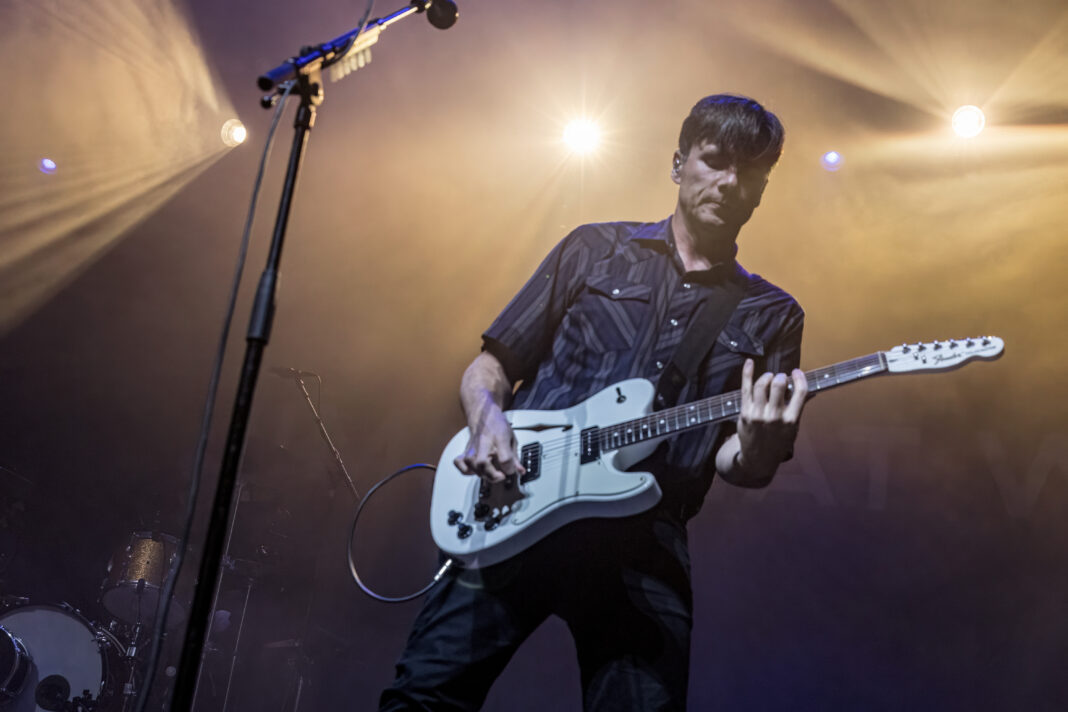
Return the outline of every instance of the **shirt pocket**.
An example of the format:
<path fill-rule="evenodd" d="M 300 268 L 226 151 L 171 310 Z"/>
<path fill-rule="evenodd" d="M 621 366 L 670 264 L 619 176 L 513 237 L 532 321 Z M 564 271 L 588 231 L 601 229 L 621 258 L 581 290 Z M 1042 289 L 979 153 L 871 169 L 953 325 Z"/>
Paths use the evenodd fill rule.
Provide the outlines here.
<path fill-rule="evenodd" d="M 652 290 L 649 285 L 633 282 L 611 275 L 593 275 L 587 278 L 585 288 L 573 309 L 577 321 L 583 333 L 583 342 L 589 350 L 597 352 L 613 351 L 632 348 L 636 341 L 639 330 L 647 327 L 650 317 L 649 313 Z"/>
<path fill-rule="evenodd" d="M 755 378 L 762 374 L 765 361 L 765 344 L 761 338 L 745 330 L 735 323 L 729 323 L 720 333 L 711 354 L 704 362 L 700 390 L 703 394 L 713 395 L 740 388 L 742 369 L 746 358 L 753 358 L 755 365 Z"/>
<path fill-rule="evenodd" d="M 762 362 L 765 354 L 765 344 L 759 336 L 752 334 L 740 327 L 729 323 L 717 337 L 718 344 L 729 352 L 735 355 L 742 361 L 746 358 L 753 358 L 758 364 Z"/>

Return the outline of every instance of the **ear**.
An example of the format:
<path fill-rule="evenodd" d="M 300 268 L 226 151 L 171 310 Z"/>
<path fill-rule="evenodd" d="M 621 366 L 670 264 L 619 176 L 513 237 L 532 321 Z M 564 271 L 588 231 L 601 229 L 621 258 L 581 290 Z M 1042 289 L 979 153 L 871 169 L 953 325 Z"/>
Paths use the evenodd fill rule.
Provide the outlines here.
<path fill-rule="evenodd" d="M 672 181 L 676 184 L 680 184 L 681 180 L 680 171 L 682 166 L 685 161 L 685 157 L 678 149 L 673 154 L 671 174 Z"/>

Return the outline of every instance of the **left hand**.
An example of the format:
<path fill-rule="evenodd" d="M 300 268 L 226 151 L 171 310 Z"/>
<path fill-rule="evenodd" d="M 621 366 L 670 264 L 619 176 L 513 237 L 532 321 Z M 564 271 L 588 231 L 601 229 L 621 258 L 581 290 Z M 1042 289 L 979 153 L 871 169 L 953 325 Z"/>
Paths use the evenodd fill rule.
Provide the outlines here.
<path fill-rule="evenodd" d="M 754 360 L 746 359 L 742 372 L 741 405 L 737 426 L 740 448 L 738 463 L 742 469 L 755 475 L 771 477 L 792 445 L 797 433 L 801 414 L 808 392 L 807 381 L 803 371 L 794 368 L 789 377 L 783 373 L 765 373 L 754 382 Z M 793 388 L 788 403 L 786 399 L 788 381 L 792 381 Z"/>

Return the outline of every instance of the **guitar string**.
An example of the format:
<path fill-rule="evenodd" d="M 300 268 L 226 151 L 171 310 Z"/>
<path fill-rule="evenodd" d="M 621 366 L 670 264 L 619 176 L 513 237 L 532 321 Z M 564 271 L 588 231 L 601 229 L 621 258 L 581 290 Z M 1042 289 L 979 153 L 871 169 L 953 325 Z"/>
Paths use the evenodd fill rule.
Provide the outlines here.
<path fill-rule="evenodd" d="M 607 452 L 645 441 L 673 435 L 686 430 L 704 425 L 711 425 L 737 415 L 740 409 L 740 390 L 727 393 L 644 415 L 638 418 L 599 428 L 597 436 L 601 446 L 599 450 Z M 876 353 L 810 371 L 805 374 L 811 393 L 846 383 L 885 370 Z M 573 447 L 576 439 L 581 440 L 582 432 L 536 441 L 541 443 L 541 455 L 543 459 L 548 454 Z M 629 431 L 638 433 L 637 438 L 613 447 L 607 447 L 613 434 L 617 435 L 627 426 L 631 426 Z M 646 432 L 656 429 L 658 423 L 674 423 L 665 431 L 651 435 Z M 721 415 L 711 416 L 713 410 L 719 410 Z M 833 383 L 826 382 L 826 378 L 834 378 Z M 693 420 L 693 413 L 697 414 L 698 421 Z M 836 373 L 841 368 L 844 372 Z"/>
<path fill-rule="evenodd" d="M 737 414 L 740 408 L 735 405 L 740 398 L 740 390 L 654 412 L 609 426 L 598 428 L 599 450 L 608 452 L 649 440 L 670 436 L 689 429 L 720 422 Z M 805 373 L 811 393 L 842 385 L 867 376 L 876 375 L 887 370 L 881 358 L 882 351 L 812 370 Z M 576 435 L 572 435 L 538 441 L 542 444 L 541 457 L 558 449 L 568 449 L 573 446 Z M 631 426 L 627 432 L 639 432 L 636 439 L 616 445 L 609 440 L 618 436 L 626 426 Z M 658 426 L 662 426 L 673 420 L 673 425 L 664 432 L 659 432 Z M 720 415 L 712 416 L 713 409 L 719 409 Z M 706 410 L 709 415 L 702 415 L 702 408 Z M 655 434 L 649 434 L 654 428 L 658 430 Z M 939 342 L 932 342 L 932 349 Z M 576 436 L 581 439 L 581 432 Z"/>
<path fill-rule="evenodd" d="M 737 415 L 740 410 L 740 391 L 735 391 L 643 415 L 638 418 L 597 429 L 599 452 L 613 452 L 627 446 L 650 440 L 671 436 L 683 431 L 723 421 Z M 805 373 L 810 393 L 814 393 L 887 371 L 889 367 L 883 362 L 882 351 L 860 357 L 810 371 Z M 541 444 L 539 462 L 543 466 L 559 458 L 573 447 L 576 439 L 581 443 L 582 435 L 581 431 L 577 434 L 571 434 L 534 441 Z M 612 436 L 618 436 L 622 427 L 631 426 L 628 432 L 639 431 L 639 437 L 631 442 L 608 448 L 604 447 Z M 648 431 L 656 426 L 656 420 L 662 425 L 670 420 L 674 418 L 674 429 L 650 435 Z M 689 413 L 696 413 L 700 419 L 702 406 L 706 408 L 709 415 L 707 420 L 695 420 Z M 721 410 L 720 416 L 711 416 L 713 406 Z M 679 425 L 679 416 L 686 418 L 683 425 Z M 641 433 L 643 424 L 647 432 Z"/>

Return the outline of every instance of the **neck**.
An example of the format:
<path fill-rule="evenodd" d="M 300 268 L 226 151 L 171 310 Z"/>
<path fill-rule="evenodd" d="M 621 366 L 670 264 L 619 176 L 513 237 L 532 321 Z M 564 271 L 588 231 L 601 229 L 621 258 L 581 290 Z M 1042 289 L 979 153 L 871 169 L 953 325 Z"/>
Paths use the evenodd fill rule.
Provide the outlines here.
<path fill-rule="evenodd" d="M 671 226 L 677 250 L 687 271 L 708 269 L 715 264 L 724 261 L 726 255 L 730 255 L 739 230 L 735 227 L 713 227 L 691 225 L 681 210 L 681 206 L 677 206 L 671 222 Z"/>

